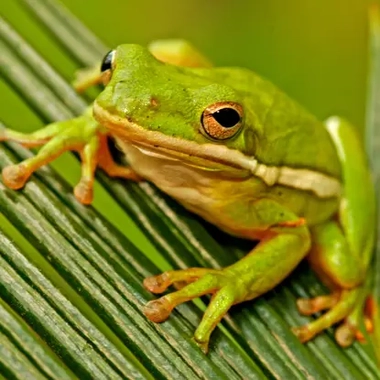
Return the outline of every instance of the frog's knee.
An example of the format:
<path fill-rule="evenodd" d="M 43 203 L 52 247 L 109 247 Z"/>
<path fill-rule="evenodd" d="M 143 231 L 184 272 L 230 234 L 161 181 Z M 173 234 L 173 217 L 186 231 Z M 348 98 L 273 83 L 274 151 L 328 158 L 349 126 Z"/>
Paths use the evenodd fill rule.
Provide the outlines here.
<path fill-rule="evenodd" d="M 314 245 L 308 257 L 311 265 L 329 287 L 338 287 L 342 289 L 352 289 L 362 284 L 365 277 L 365 269 L 361 263 L 353 256 L 352 256 L 347 252 L 343 252 L 338 250 L 334 252 L 325 250 L 321 252 L 321 247 L 317 247 Z"/>
<path fill-rule="evenodd" d="M 360 257 L 351 251 L 349 245 L 345 236 L 336 222 L 332 221 L 312 228 L 313 245 L 308 257 L 313 268 L 320 274 L 322 279 L 326 278 L 329 285 L 337 286 L 340 288 L 349 289 L 354 288 L 360 285 L 365 277 L 366 268 L 361 261 Z"/>

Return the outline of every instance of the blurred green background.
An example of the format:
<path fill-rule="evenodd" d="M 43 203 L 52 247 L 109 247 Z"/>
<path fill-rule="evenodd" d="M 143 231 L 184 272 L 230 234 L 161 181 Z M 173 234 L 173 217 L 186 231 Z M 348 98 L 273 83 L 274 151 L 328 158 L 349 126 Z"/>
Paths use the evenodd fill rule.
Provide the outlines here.
<path fill-rule="evenodd" d="M 157 1 L 153 0 L 61 0 L 64 4 L 102 40 L 110 47 L 129 42 L 144 44 L 154 39 L 179 37 L 189 39 L 217 65 L 236 65 L 249 67 L 272 81 L 322 119 L 332 114 L 341 114 L 363 129 L 365 117 L 366 74 L 368 65 L 367 16 L 369 0 L 269 0 L 265 1 L 197 0 L 178 1 L 174 0 Z M 0 14 L 21 32 L 27 33 L 29 42 L 69 80 L 73 77 L 73 71 L 77 68 L 75 64 L 43 29 L 35 26 L 30 17 L 19 5 L 17 0 L 2 0 L 0 4 Z M 34 130 L 43 124 L 4 81 L 0 79 L 0 90 L 1 118 L 3 122 L 19 130 Z M 95 206 L 104 213 L 144 250 L 150 252 L 155 251 L 99 186 L 96 195 Z M 73 184 L 78 179 L 79 167 L 75 160 L 67 155 L 53 165 Z"/>
<path fill-rule="evenodd" d="M 358 124 L 363 124 L 367 60 L 367 18 L 368 2 L 364 0 L 270 0 L 262 1 L 200 0 L 174 1 L 124 0 L 91 1 L 91 9 L 83 6 L 84 1 L 67 0 L 63 1 L 109 46 L 132 41 L 146 43 L 153 39 L 161 38 L 182 37 L 190 40 L 212 59 L 218 65 L 235 65 L 248 67 L 267 77 L 297 99 L 318 116 L 323 118 L 334 113 L 342 114 Z"/>
<path fill-rule="evenodd" d="M 63 0 L 61 1 L 110 47 L 129 42 L 144 44 L 154 39 L 161 38 L 183 37 L 193 42 L 218 65 L 235 65 L 246 66 L 267 77 L 321 118 L 336 113 L 346 116 L 358 125 L 363 125 L 367 60 L 367 12 L 369 1 L 363 0 L 269 0 L 265 1 L 195 0 L 180 1 L 176 0 L 155 1 L 151 0 L 93 0 L 89 1 Z M 17 5 L 18 0 L 3 0 L 0 5 L 0 13 L 11 21 L 15 21 L 19 30 L 29 28 L 29 42 L 36 46 L 48 60 L 59 66 L 67 65 L 67 61 L 58 54 L 53 58 L 56 49 L 52 49 L 47 36 L 31 27 Z M 2 118 L 17 121 L 19 116 L 11 115 L 14 110 L 4 106 L 8 101 L 8 93 L 1 89 Z M 69 78 L 74 67 L 69 65 L 64 71 Z"/>

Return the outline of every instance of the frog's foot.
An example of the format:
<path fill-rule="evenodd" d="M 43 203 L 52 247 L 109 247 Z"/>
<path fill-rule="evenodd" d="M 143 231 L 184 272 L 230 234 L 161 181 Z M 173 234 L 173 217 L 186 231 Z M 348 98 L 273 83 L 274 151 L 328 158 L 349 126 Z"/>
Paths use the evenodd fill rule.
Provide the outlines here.
<path fill-rule="evenodd" d="M 207 294 L 213 294 L 212 299 L 194 335 L 194 339 L 205 354 L 208 350 L 208 344 L 211 333 L 215 327 L 233 304 L 240 302 L 245 298 L 245 285 L 240 286 L 235 277 L 226 270 L 218 270 L 202 268 L 192 268 L 184 270 L 169 271 L 157 276 L 150 277 L 144 280 L 144 286 L 153 293 L 161 293 L 167 289 L 171 284 L 187 284 L 182 289 L 164 296 L 156 300 L 148 302 L 144 310 L 144 314 L 151 320 L 155 322 L 162 322 L 166 320 L 177 305 L 201 296 Z"/>
<path fill-rule="evenodd" d="M 359 328 L 361 318 L 364 317 L 365 326 L 368 332 L 372 332 L 372 321 L 369 308 L 365 307 L 365 312 L 363 317 L 363 307 L 366 291 L 366 287 L 360 287 L 349 290 L 343 290 L 340 292 L 335 292 L 330 295 L 322 296 L 310 299 L 299 299 L 296 303 L 301 314 L 308 315 L 318 312 L 322 310 L 329 309 L 326 313 L 312 322 L 306 325 L 292 329 L 301 342 L 305 342 L 311 339 L 316 335 L 336 323 L 343 321 L 336 330 L 335 334 L 335 338 L 338 344 L 343 347 L 347 347 L 351 345 L 355 339 L 363 341 L 364 337 Z"/>
<path fill-rule="evenodd" d="M 75 71 L 75 77 L 72 84 L 76 91 L 80 93 L 93 86 L 99 84 L 103 84 L 105 74 L 100 71 L 100 64 L 93 67 L 86 68 Z"/>
<path fill-rule="evenodd" d="M 42 129 L 30 134 L 24 134 L 8 129 L 2 129 L 0 132 L 0 141 L 13 141 L 18 142 L 27 147 L 34 147 L 43 145 L 38 154 L 25 160 L 18 164 L 5 167 L 2 172 L 3 183 L 8 187 L 12 189 L 19 189 L 23 187 L 28 179 L 37 169 L 53 160 L 66 151 L 71 150 L 79 152 L 82 160 L 81 171 L 82 171 L 80 180 L 74 189 L 74 193 L 79 202 L 86 204 L 92 203 L 93 195 L 94 173 L 97 166 L 101 167 L 104 170 L 111 176 L 115 176 L 122 177 L 134 180 L 138 180 L 138 176 L 130 169 L 119 166 L 113 160 L 108 147 L 106 134 L 100 132 L 100 126 L 87 114 L 72 120 L 53 123 Z"/>

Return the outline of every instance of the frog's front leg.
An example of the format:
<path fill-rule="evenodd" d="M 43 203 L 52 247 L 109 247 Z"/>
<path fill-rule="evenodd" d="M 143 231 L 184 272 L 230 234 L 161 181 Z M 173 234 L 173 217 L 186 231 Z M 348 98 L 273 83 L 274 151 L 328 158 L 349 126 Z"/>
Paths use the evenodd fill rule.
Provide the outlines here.
<path fill-rule="evenodd" d="M 167 272 L 157 276 L 148 278 L 143 282 L 146 288 L 155 293 L 162 293 L 169 285 L 177 283 L 190 283 L 181 289 L 150 302 L 146 306 L 144 311 L 148 318 L 156 322 L 164 321 L 178 304 L 182 303 L 206 294 L 213 294 L 212 299 L 194 336 L 195 340 L 206 353 L 210 336 L 215 327 L 232 305 L 255 298 L 273 288 L 289 274 L 306 254 L 310 246 L 310 236 L 304 220 L 299 218 L 273 201 L 264 199 L 254 203 L 255 210 L 251 210 L 252 235 L 259 233 L 262 237 L 260 243 L 245 257 L 236 263 L 221 270 L 198 268 L 192 268 L 185 270 Z"/>
<path fill-rule="evenodd" d="M 65 151 L 71 150 L 79 152 L 82 162 L 82 169 L 81 178 L 74 190 L 75 197 L 82 203 L 87 204 L 92 203 L 93 193 L 94 174 L 97 166 L 101 168 L 110 176 L 127 178 L 134 180 L 139 180 L 139 178 L 132 169 L 118 165 L 114 161 L 109 150 L 107 142 L 107 130 L 102 127 L 99 123 L 95 121 L 92 115 L 92 108 L 88 108 L 86 112 L 81 116 L 71 120 L 57 122 L 49 125 L 33 133 L 26 134 L 8 129 L 0 129 L 0 141 L 13 141 L 18 142 L 28 147 L 34 147 L 43 145 L 38 154 L 25 160 L 18 164 L 5 167 L 2 172 L 3 183 L 10 188 L 15 189 L 21 189 L 32 173 L 42 166 L 55 159 Z"/>

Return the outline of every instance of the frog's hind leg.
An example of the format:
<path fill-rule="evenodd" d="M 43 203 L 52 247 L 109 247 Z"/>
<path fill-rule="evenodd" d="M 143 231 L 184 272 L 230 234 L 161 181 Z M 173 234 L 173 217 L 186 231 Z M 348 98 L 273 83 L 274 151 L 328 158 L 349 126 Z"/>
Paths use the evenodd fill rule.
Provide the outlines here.
<path fill-rule="evenodd" d="M 313 267 L 321 278 L 333 291 L 334 295 L 310 300 L 301 299 L 298 303 L 300 311 L 309 314 L 313 311 L 317 312 L 323 309 L 329 309 L 326 313 L 308 325 L 293 329 L 297 336 L 303 341 L 307 341 L 326 328 L 338 322 L 343 322 L 336 332 L 336 340 L 343 346 L 347 346 L 356 338 L 360 338 L 362 334 L 359 330 L 359 325 L 363 317 L 368 330 L 372 329 L 370 315 L 363 315 L 364 304 L 370 295 L 371 274 L 366 273 L 369 267 L 374 244 L 375 222 L 375 199 L 373 186 L 364 151 L 354 127 L 347 122 L 337 117 L 332 117 L 326 121 L 326 127 L 336 147 L 342 167 L 342 182 L 344 186 L 337 221 L 330 221 L 322 225 L 311 228 L 313 244 L 313 248 L 309 255 L 309 259 Z"/>
<path fill-rule="evenodd" d="M 310 315 L 323 310 L 328 310 L 325 314 L 305 326 L 294 328 L 294 332 L 302 342 L 309 340 L 320 332 L 337 323 L 342 322 L 336 331 L 335 336 L 338 343 L 342 346 L 349 346 L 354 339 L 362 335 L 358 328 L 363 314 L 364 304 L 369 292 L 368 280 L 364 282 L 365 270 L 362 262 L 354 255 L 350 255 L 348 244 L 338 223 L 334 221 L 330 221 L 324 224 L 312 228 L 313 246 L 308 258 L 313 268 L 332 290 L 331 294 L 308 299 L 299 299 L 296 303 L 301 314 Z"/>
<path fill-rule="evenodd" d="M 311 339 L 319 333 L 337 323 L 342 322 L 335 332 L 335 338 L 338 344 L 343 347 L 346 347 L 351 345 L 355 339 L 362 340 L 363 338 L 363 334 L 359 329 L 360 321 L 362 317 L 367 321 L 370 321 L 363 314 L 364 300 L 368 294 L 368 290 L 365 285 L 348 290 L 343 290 L 340 292 L 339 299 L 325 314 L 308 324 L 300 327 L 296 327 L 292 329 L 301 342 L 305 342 Z M 366 323 L 367 331 L 371 332 L 370 323 Z M 310 299 L 311 303 L 314 299 Z M 300 311 L 302 314 L 302 309 Z"/>
<path fill-rule="evenodd" d="M 309 299 L 299 299 L 297 303 L 298 308 L 301 314 L 307 315 L 328 309 L 328 311 L 314 321 L 304 326 L 293 328 L 292 330 L 302 342 L 308 341 L 320 332 L 336 323 L 342 322 L 335 331 L 335 338 L 338 344 L 343 347 L 347 347 L 351 345 L 356 338 L 359 341 L 364 341 L 364 335 L 360 329 L 362 319 L 366 330 L 370 334 L 373 329 L 371 314 L 366 306 L 370 292 L 368 280 L 364 285 L 348 290 L 336 291 L 330 295 L 316 297 Z M 317 304 L 322 307 L 317 307 L 311 312 L 312 308 L 309 306 Z M 324 305 L 322 300 L 325 301 Z"/>

